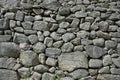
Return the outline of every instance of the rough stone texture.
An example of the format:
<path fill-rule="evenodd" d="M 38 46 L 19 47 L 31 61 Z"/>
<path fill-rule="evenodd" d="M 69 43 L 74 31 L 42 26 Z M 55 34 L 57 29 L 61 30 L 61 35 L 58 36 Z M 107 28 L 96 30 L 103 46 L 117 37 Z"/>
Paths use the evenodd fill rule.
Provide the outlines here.
<path fill-rule="evenodd" d="M 74 52 L 72 53 L 67 53 L 61 54 L 58 58 L 59 67 L 63 70 L 72 71 L 77 68 L 88 68 L 88 63 L 87 58 L 84 53 L 80 52 Z"/>
<path fill-rule="evenodd" d="M 104 55 L 105 54 L 105 50 L 99 47 L 90 45 L 89 46 L 85 46 L 85 49 L 90 57 L 94 58 L 98 58 Z"/>
<path fill-rule="evenodd" d="M 1 43 L 0 44 L 0 56 L 2 56 L 15 57 L 15 58 L 19 57 L 20 52 L 19 49 L 18 45 L 17 45 L 14 43 L 7 42 L 3 42 Z"/>
<path fill-rule="evenodd" d="M 15 71 L 3 69 L 0 69 L 0 80 L 19 80 L 18 77 L 17 73 Z"/>

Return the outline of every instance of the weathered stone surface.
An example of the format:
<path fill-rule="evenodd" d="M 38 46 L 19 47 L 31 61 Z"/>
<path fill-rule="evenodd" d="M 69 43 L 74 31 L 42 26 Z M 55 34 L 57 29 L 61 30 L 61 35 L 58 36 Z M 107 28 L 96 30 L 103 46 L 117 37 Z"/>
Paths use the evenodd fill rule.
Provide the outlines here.
<path fill-rule="evenodd" d="M 84 77 L 88 75 L 88 71 L 84 69 L 78 69 L 69 74 L 75 79 L 78 79 Z"/>
<path fill-rule="evenodd" d="M 15 19 L 19 21 L 23 21 L 24 17 L 24 13 L 23 12 L 18 10 L 16 14 Z"/>
<path fill-rule="evenodd" d="M 38 65 L 34 67 L 34 70 L 41 73 L 48 71 L 48 67 L 44 65 Z"/>
<path fill-rule="evenodd" d="M 67 42 L 75 38 L 75 35 L 72 33 L 64 33 L 66 34 L 62 35 L 62 39 L 66 42 Z"/>
<path fill-rule="evenodd" d="M 37 53 L 44 52 L 46 47 L 45 44 L 44 44 L 40 42 L 37 43 L 33 45 L 33 50 Z"/>
<path fill-rule="evenodd" d="M 110 55 L 105 55 L 103 58 L 103 65 L 105 66 L 113 64 L 112 63 L 112 59 Z"/>
<path fill-rule="evenodd" d="M 90 59 L 89 63 L 89 67 L 94 68 L 98 68 L 102 67 L 102 60 L 96 59 Z"/>
<path fill-rule="evenodd" d="M 30 51 L 25 51 L 21 52 L 20 57 L 21 62 L 24 66 L 28 67 L 37 65 L 38 63 L 39 65 L 38 61 L 39 63 L 37 56 L 37 54 L 32 51 L 28 50 Z"/>
<path fill-rule="evenodd" d="M 20 5 L 20 0 L 1 0 L 0 3 L 4 8 L 17 7 Z"/>
<path fill-rule="evenodd" d="M 1 69 L 0 70 L 0 80 L 19 80 L 18 77 L 17 72 L 11 70 Z"/>
<path fill-rule="evenodd" d="M 119 80 L 120 79 L 120 75 L 116 75 L 108 74 L 99 74 L 97 78 L 99 80 L 99 79 L 102 80 Z"/>
<path fill-rule="evenodd" d="M 26 21 L 27 22 L 23 22 L 22 25 L 25 30 L 31 30 L 32 28 L 32 22 Z"/>
<path fill-rule="evenodd" d="M 109 40 L 105 41 L 105 47 L 109 49 L 115 49 L 117 46 L 117 42 Z"/>
<path fill-rule="evenodd" d="M 24 43 L 28 42 L 28 39 L 26 35 L 19 33 L 15 33 L 14 35 L 13 42 L 18 43 Z"/>
<path fill-rule="evenodd" d="M 83 18 L 87 16 L 87 14 L 83 11 L 79 11 L 75 13 L 75 16 L 78 18 Z"/>
<path fill-rule="evenodd" d="M 11 41 L 9 40 L 13 37 L 10 35 L 0 35 L 0 42 L 6 42 Z"/>
<path fill-rule="evenodd" d="M 91 29 L 90 28 L 90 22 L 86 22 L 81 24 L 80 25 L 80 29 L 87 30 Z"/>
<path fill-rule="evenodd" d="M 59 10 L 59 14 L 63 16 L 69 15 L 70 13 L 70 9 L 66 7 L 60 7 Z"/>
<path fill-rule="evenodd" d="M 35 21 L 33 27 L 34 30 L 46 31 L 49 30 L 48 23 L 43 21 Z"/>
<path fill-rule="evenodd" d="M 58 58 L 59 67 L 63 70 L 72 71 L 77 68 L 88 68 L 88 64 L 87 57 L 84 55 L 86 54 L 78 51 L 77 52 L 67 53 L 61 54 Z"/>
<path fill-rule="evenodd" d="M 0 28 L 1 30 L 5 30 L 9 28 L 9 20 L 7 19 L 0 19 Z"/>
<path fill-rule="evenodd" d="M 59 25 L 60 28 L 68 28 L 70 24 L 67 22 L 61 22 Z"/>
<path fill-rule="evenodd" d="M 0 45 L 0 56 L 14 57 L 16 58 L 19 57 L 19 52 L 20 54 L 19 49 L 19 48 L 15 43 L 9 42 L 1 42 Z"/>
<path fill-rule="evenodd" d="M 29 36 L 28 37 L 28 38 L 31 44 L 37 43 L 38 39 L 37 35 L 31 35 Z"/>
<path fill-rule="evenodd" d="M 56 66 L 57 62 L 57 60 L 53 58 L 49 58 L 46 60 L 46 64 L 50 66 Z"/>
<path fill-rule="evenodd" d="M 16 62 L 14 58 L 0 58 L 0 68 L 13 69 L 14 65 L 15 67 Z"/>
<path fill-rule="evenodd" d="M 30 77 L 30 71 L 31 73 L 30 68 L 22 67 L 18 69 L 18 73 L 21 78 L 26 78 Z"/>
<path fill-rule="evenodd" d="M 97 38 L 99 39 L 94 39 L 93 42 L 94 45 L 97 46 L 103 47 L 105 43 L 105 40 L 102 38 Z"/>
<path fill-rule="evenodd" d="M 46 57 L 47 56 L 55 58 L 57 57 L 61 54 L 61 50 L 58 48 L 46 48 L 45 53 L 46 53 Z"/>
<path fill-rule="evenodd" d="M 98 58 L 104 55 L 105 54 L 105 50 L 101 48 L 96 46 L 88 45 L 89 46 L 85 46 L 85 49 L 90 57 L 94 58 Z"/>
<path fill-rule="evenodd" d="M 53 80 L 54 75 L 46 72 L 46 74 L 45 72 L 42 76 L 42 80 Z"/>
<path fill-rule="evenodd" d="M 120 57 L 116 58 L 112 58 L 113 63 L 118 67 L 120 68 Z"/>

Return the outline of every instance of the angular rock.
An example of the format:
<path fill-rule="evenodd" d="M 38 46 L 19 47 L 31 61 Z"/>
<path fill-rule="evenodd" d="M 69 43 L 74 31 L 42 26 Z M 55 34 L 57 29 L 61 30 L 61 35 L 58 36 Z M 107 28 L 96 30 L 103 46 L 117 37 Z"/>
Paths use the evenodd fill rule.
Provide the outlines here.
<path fill-rule="evenodd" d="M 35 21 L 33 27 L 34 30 L 46 31 L 49 30 L 48 23 L 44 21 Z"/>
<path fill-rule="evenodd" d="M 75 38 L 75 35 L 72 33 L 64 33 L 66 34 L 62 35 L 62 39 L 66 42 L 67 42 Z"/>
<path fill-rule="evenodd" d="M 115 49 L 117 46 L 117 42 L 109 40 L 105 41 L 105 47 L 109 49 Z"/>
<path fill-rule="evenodd" d="M 24 17 L 24 13 L 23 12 L 18 10 L 16 14 L 15 19 L 19 21 L 23 21 Z"/>
<path fill-rule="evenodd" d="M 46 51 L 45 49 L 46 56 L 53 57 L 54 58 L 58 57 L 61 53 L 61 50 L 57 48 L 46 48 Z"/>
<path fill-rule="evenodd" d="M 46 60 L 46 64 L 50 66 L 56 66 L 57 62 L 57 60 L 53 58 L 49 58 Z"/>
<path fill-rule="evenodd" d="M 60 7 L 59 10 L 59 14 L 63 16 L 69 15 L 70 13 L 70 9 L 65 7 Z"/>
<path fill-rule="evenodd" d="M 110 55 L 105 55 L 103 58 L 103 65 L 105 66 L 113 64 L 112 63 L 112 59 Z"/>
<path fill-rule="evenodd" d="M 21 62 L 24 66 L 28 67 L 37 65 L 38 63 L 39 65 L 38 61 L 37 54 L 32 51 L 28 50 L 30 51 L 25 51 L 21 52 L 20 57 Z"/>
<path fill-rule="evenodd" d="M 77 32 L 77 37 L 80 38 L 88 38 L 89 36 L 89 32 L 87 32 L 83 30 Z"/>
<path fill-rule="evenodd" d="M 9 29 L 9 20 L 7 19 L 0 19 L 0 29 L 3 30 Z"/>
<path fill-rule="evenodd" d="M 72 43 L 68 42 L 64 44 L 63 45 L 61 48 L 62 52 L 65 53 L 63 52 L 67 53 L 72 51 L 74 46 Z"/>
<path fill-rule="evenodd" d="M 98 73 L 103 74 L 110 74 L 110 67 L 108 66 L 104 67 L 102 67 L 98 72 Z"/>
<path fill-rule="evenodd" d="M 46 47 L 45 44 L 44 44 L 40 42 L 37 43 L 33 45 L 33 50 L 37 53 L 45 52 L 44 51 Z"/>
<path fill-rule="evenodd" d="M 62 69 L 60 70 L 72 71 L 77 68 L 88 68 L 88 61 L 86 55 L 85 57 L 85 53 L 77 51 L 77 52 L 66 53 L 62 54 L 58 57 L 58 61 L 59 67 Z"/>
<path fill-rule="evenodd" d="M 55 40 L 57 40 L 55 41 L 61 40 L 61 34 L 55 33 L 57 32 L 53 32 L 49 35 Z"/>
<path fill-rule="evenodd" d="M 105 54 L 105 50 L 99 47 L 91 45 L 87 45 L 89 46 L 85 46 L 85 49 L 90 57 L 95 58 L 99 58 Z"/>
<path fill-rule="evenodd" d="M 53 80 L 54 75 L 46 72 L 42 75 L 42 80 Z"/>
<path fill-rule="evenodd" d="M 44 65 L 38 65 L 34 67 L 34 70 L 41 73 L 48 71 L 48 67 L 47 67 Z"/>
<path fill-rule="evenodd" d="M 44 44 L 49 47 L 52 46 L 53 42 L 53 39 L 49 37 L 46 37 L 44 41 Z"/>
<path fill-rule="evenodd" d="M 113 63 L 118 67 L 120 68 L 120 57 L 116 58 L 112 58 Z"/>
<path fill-rule="evenodd" d="M 80 28 L 84 30 L 89 30 L 90 28 L 90 22 L 86 22 L 81 24 L 80 23 Z"/>
<path fill-rule="evenodd" d="M 12 37 L 11 35 L 0 35 L 0 42 L 9 42 Z"/>
<path fill-rule="evenodd" d="M 88 75 L 88 71 L 84 69 L 78 69 L 69 74 L 75 79 L 78 79 L 84 77 Z"/>
<path fill-rule="evenodd" d="M 15 33 L 14 35 L 13 42 L 18 43 L 27 43 L 28 41 L 28 39 L 26 35 L 19 33 Z"/>
<path fill-rule="evenodd" d="M 14 58 L 0 58 L 0 68 L 13 69 L 14 65 L 15 67 L 16 62 Z"/>
<path fill-rule="evenodd" d="M 5 15 L 6 18 L 10 19 L 14 19 L 15 15 L 15 13 L 11 12 L 7 12 Z"/>
<path fill-rule="evenodd" d="M 31 44 L 33 44 L 37 42 L 38 41 L 38 37 L 35 35 L 31 35 L 29 36 L 28 37 L 28 38 Z"/>
<path fill-rule="evenodd" d="M 105 43 L 105 40 L 102 38 L 97 38 L 99 39 L 94 39 L 93 42 L 94 45 L 97 46 L 103 47 Z"/>
<path fill-rule="evenodd" d="M 78 11 L 75 13 L 75 17 L 79 18 L 83 18 L 87 16 L 87 15 L 88 14 L 83 11 Z"/>
<path fill-rule="evenodd" d="M 8 42 L 1 42 L 0 45 L 0 56 L 14 57 L 16 58 L 19 57 L 19 53 L 20 49 L 19 49 L 18 45 L 14 44 L 16 43 Z"/>
<path fill-rule="evenodd" d="M 68 28 L 70 24 L 67 22 L 61 22 L 59 25 L 60 28 Z"/>
<path fill-rule="evenodd" d="M 116 69 L 118 68 L 112 68 L 110 69 L 111 73 L 111 74 L 118 75 L 120 75 L 120 68 Z"/>
<path fill-rule="evenodd" d="M 89 67 L 94 68 L 98 68 L 102 67 L 102 60 L 96 59 L 90 59 L 89 63 Z"/>
<path fill-rule="evenodd" d="M 119 80 L 120 79 L 120 75 L 116 75 L 108 74 L 99 74 L 97 78 L 99 80 Z"/>
<path fill-rule="evenodd" d="M 101 31 L 108 31 L 109 27 L 109 26 L 108 22 L 102 21 L 100 22 L 99 22 L 98 26 Z"/>
<path fill-rule="evenodd" d="M 26 21 L 27 22 L 23 22 L 22 25 L 25 30 L 31 30 L 32 28 L 32 22 Z"/>
<path fill-rule="evenodd" d="M 18 73 L 21 78 L 26 78 L 30 77 L 31 73 L 30 68 L 22 67 L 18 69 Z"/>
<path fill-rule="evenodd" d="M 0 80 L 19 80 L 18 77 L 17 72 L 16 72 L 12 70 L 0 69 Z"/>

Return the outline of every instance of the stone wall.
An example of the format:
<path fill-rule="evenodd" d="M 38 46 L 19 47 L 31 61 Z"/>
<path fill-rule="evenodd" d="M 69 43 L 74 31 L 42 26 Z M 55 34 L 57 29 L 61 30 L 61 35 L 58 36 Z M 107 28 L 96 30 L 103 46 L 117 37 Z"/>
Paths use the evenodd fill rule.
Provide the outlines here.
<path fill-rule="evenodd" d="M 0 0 L 0 58 L 0 80 L 120 80 L 120 0 Z"/>

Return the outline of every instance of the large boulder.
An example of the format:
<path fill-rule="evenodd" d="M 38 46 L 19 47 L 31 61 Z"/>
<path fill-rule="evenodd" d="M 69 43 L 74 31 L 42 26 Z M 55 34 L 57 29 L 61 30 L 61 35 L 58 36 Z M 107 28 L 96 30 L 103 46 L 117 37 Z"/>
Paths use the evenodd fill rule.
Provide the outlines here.
<path fill-rule="evenodd" d="M 66 53 L 62 54 L 58 57 L 58 61 L 59 67 L 63 70 L 69 71 L 73 71 L 74 69 L 81 68 L 88 68 L 88 61 L 86 55 L 85 57 L 85 53 L 77 51 L 77 52 Z"/>
<path fill-rule="evenodd" d="M 1 42 L 0 45 L 0 56 L 14 57 L 15 58 L 19 57 L 19 48 L 15 43 L 9 42 Z"/>

